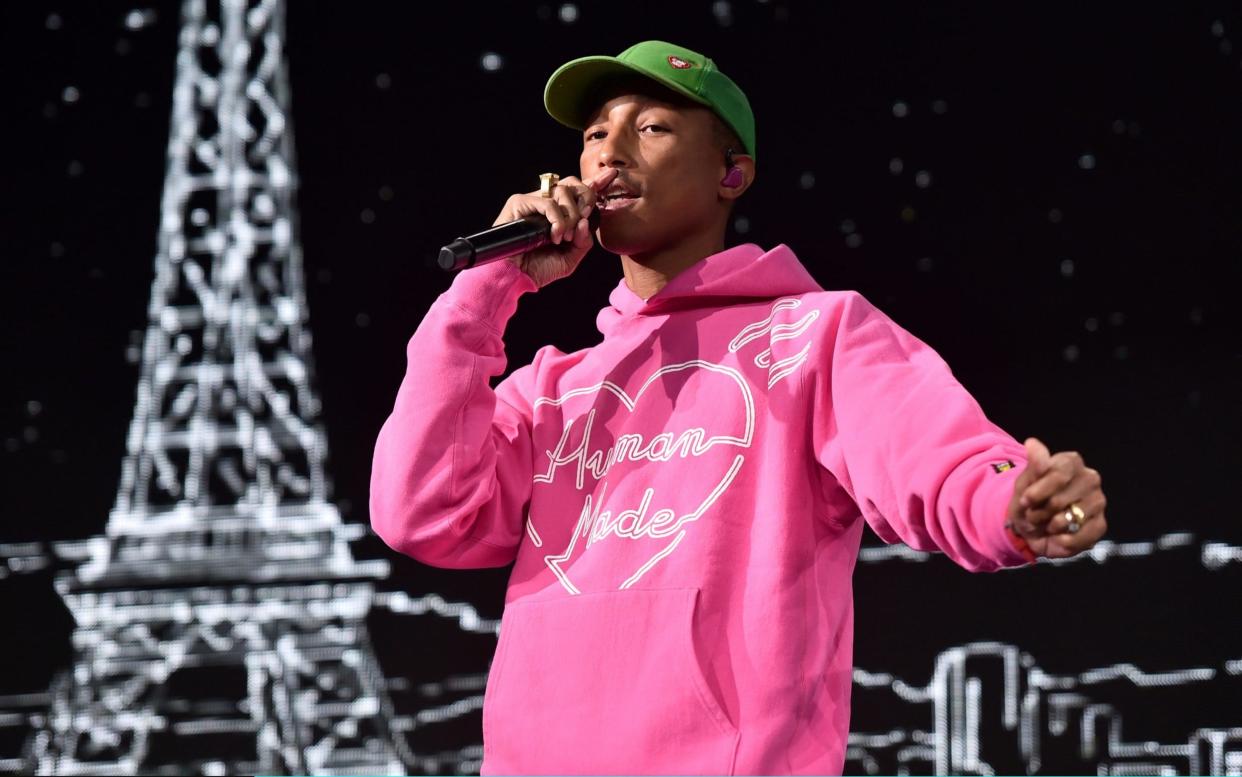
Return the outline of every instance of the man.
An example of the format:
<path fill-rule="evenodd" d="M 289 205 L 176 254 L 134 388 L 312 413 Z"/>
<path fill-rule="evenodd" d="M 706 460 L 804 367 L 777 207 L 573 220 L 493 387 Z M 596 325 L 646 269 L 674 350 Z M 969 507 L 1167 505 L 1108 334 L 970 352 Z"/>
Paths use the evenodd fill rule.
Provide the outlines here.
<path fill-rule="evenodd" d="M 1071 451 L 1053 455 L 1034 437 L 1021 444 L 990 422 L 937 354 L 854 291 L 824 291 L 787 247 L 723 246 L 730 208 L 755 179 L 755 123 L 745 96 L 707 57 L 673 44 L 647 40 L 617 56 L 578 59 L 555 71 L 544 92 L 550 115 L 583 133 L 580 173 L 540 192 L 510 196 L 496 223 L 539 212 L 553 222 L 553 246 L 461 273 L 431 308 L 408 344 L 408 370 L 376 445 L 371 496 L 371 524 L 391 547 L 433 566 L 460 568 L 514 565 L 483 710 L 484 773 L 840 773 L 847 736 L 852 669 L 852 572 L 865 520 L 883 540 L 944 553 L 968 570 L 987 571 L 1083 552 L 1106 528 L 1100 476 Z M 489 381 L 506 370 L 502 333 L 521 296 L 571 273 L 593 243 L 585 216 L 599 208 L 598 243 L 621 258 L 623 276 L 597 320 L 601 343 L 569 355 L 549 346 L 492 389 Z"/>

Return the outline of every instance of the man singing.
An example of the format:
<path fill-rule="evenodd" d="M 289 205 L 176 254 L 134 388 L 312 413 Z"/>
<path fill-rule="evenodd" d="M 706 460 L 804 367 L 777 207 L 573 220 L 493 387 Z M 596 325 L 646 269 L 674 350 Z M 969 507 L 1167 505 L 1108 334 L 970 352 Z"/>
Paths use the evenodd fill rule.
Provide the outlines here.
<path fill-rule="evenodd" d="M 1021 444 L 989 420 L 938 354 L 854 291 L 824 291 L 787 246 L 724 245 L 731 207 L 755 179 L 755 121 L 745 94 L 709 58 L 680 46 L 647 40 L 617 55 L 579 58 L 554 71 L 543 96 L 552 118 L 581 132 L 580 178 L 545 176 L 541 191 L 510 196 L 495 223 L 540 212 L 552 223 L 552 244 L 518 257 L 461 272 L 434 304 L 408 343 L 408 369 L 375 447 L 370 503 L 372 526 L 389 546 L 426 564 L 451 568 L 513 566 L 483 710 L 484 773 L 832 774 L 841 772 L 849 723 L 853 634 L 851 577 L 865 521 L 884 541 L 944 553 L 968 571 L 991 571 L 1081 553 L 1107 530 L 1100 476 L 1075 452 L 1052 453 L 1035 437 Z M 621 259 L 622 277 L 598 316 L 599 344 L 567 354 L 549 345 L 492 389 L 507 367 L 502 335 L 522 296 L 572 273 L 595 241 Z M 586 216 L 601 212 L 593 235 Z"/>

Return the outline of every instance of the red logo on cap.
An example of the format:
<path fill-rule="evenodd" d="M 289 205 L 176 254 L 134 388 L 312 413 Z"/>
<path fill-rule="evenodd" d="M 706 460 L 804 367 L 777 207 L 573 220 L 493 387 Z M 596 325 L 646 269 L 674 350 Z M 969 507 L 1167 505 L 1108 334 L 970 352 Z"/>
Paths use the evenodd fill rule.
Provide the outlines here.
<path fill-rule="evenodd" d="M 693 63 L 680 58 L 674 55 L 670 55 L 667 60 L 671 66 L 677 69 L 688 69 L 692 67 Z"/>

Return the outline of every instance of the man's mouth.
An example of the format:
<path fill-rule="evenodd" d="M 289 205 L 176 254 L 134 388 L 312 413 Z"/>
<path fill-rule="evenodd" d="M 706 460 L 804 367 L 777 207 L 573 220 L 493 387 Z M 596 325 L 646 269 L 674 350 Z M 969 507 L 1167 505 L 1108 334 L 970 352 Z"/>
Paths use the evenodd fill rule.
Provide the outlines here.
<path fill-rule="evenodd" d="M 634 204 L 638 199 L 638 195 L 627 192 L 619 192 L 615 194 L 601 196 L 599 202 L 599 209 L 602 211 L 612 211 L 624 209 Z"/>
<path fill-rule="evenodd" d="M 614 211 L 629 207 L 638 199 L 638 193 L 633 186 L 628 185 L 625 181 L 616 180 L 599 195 L 599 210 L 604 211 Z"/>

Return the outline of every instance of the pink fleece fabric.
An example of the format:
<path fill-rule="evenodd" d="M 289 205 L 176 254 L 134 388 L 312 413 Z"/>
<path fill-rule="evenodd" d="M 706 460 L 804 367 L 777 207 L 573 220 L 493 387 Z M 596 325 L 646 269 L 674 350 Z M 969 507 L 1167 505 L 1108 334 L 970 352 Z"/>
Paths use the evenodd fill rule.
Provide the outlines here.
<path fill-rule="evenodd" d="M 1023 446 L 988 419 L 938 354 L 854 291 L 824 291 L 785 244 L 770 250 L 746 243 L 705 258 L 644 301 L 620 281 L 597 320 L 601 342 L 568 355 L 549 345 L 494 387 L 507 366 L 502 335 L 521 295 L 537 287 L 507 261 L 463 272 L 431 308 L 407 345 L 408 369 L 375 448 L 370 503 L 372 527 L 389 546 L 431 566 L 454 568 L 514 565 L 483 707 L 484 774 L 833 774 L 842 771 L 848 731 L 852 674 L 852 573 L 865 520 L 884 541 L 944 553 L 967 570 L 990 571 L 1029 563 L 1009 540 L 1003 523 L 1015 480 L 1027 461 Z"/>

